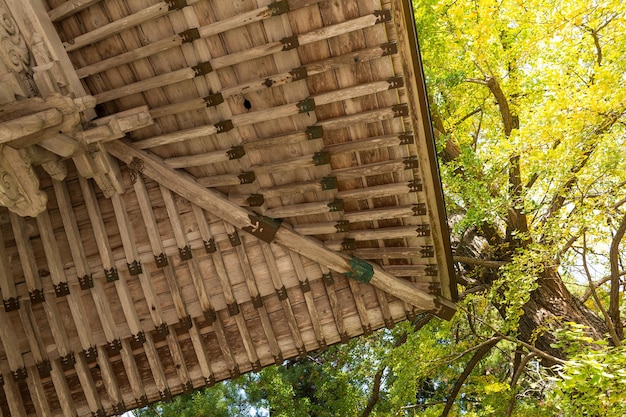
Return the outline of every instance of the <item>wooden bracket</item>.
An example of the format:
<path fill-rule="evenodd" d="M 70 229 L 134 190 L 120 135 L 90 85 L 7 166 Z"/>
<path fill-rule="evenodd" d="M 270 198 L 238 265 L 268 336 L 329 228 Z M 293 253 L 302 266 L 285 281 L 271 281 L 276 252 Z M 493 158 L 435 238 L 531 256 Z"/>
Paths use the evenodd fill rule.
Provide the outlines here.
<path fill-rule="evenodd" d="M 140 261 L 136 260 L 135 260 L 131 262 L 133 263 L 127 263 L 129 274 L 132 276 L 138 275 L 142 273 L 142 267 Z"/>
<path fill-rule="evenodd" d="M 299 43 L 298 36 L 294 35 L 295 36 L 286 37 L 280 40 L 280 41 L 283 45 L 282 49 L 283 51 L 287 51 L 298 47 Z"/>
<path fill-rule="evenodd" d="M 385 43 L 380 46 L 383 52 L 382 56 L 387 56 L 395 54 L 398 52 L 397 45 L 395 42 L 388 42 L 390 43 Z"/>
<path fill-rule="evenodd" d="M 430 225 L 428 224 L 427 224 L 416 225 L 418 226 L 416 228 L 417 236 L 421 237 L 425 237 L 430 236 Z"/>
<path fill-rule="evenodd" d="M 427 246 L 422 246 L 420 250 L 420 254 L 422 258 L 429 258 L 434 257 L 435 253 L 434 251 L 434 247 L 430 245 L 425 245 Z"/>
<path fill-rule="evenodd" d="M 196 65 L 192 67 L 195 76 L 200 76 L 205 75 L 213 71 L 212 64 L 208 61 L 204 62 Z"/>
<path fill-rule="evenodd" d="M 193 255 L 191 249 L 189 245 L 183 247 L 178 249 L 179 251 L 179 256 L 182 262 L 190 259 L 192 259 Z"/>
<path fill-rule="evenodd" d="M 413 204 L 412 209 L 414 217 L 415 216 L 426 215 L 427 213 L 427 208 L 426 203 L 416 203 L 418 204 Z"/>
<path fill-rule="evenodd" d="M 423 190 L 423 186 L 421 181 L 420 179 L 416 179 L 409 182 L 408 186 L 411 192 L 420 192 Z"/>
<path fill-rule="evenodd" d="M 401 134 L 398 136 L 401 145 L 407 145 L 414 144 L 415 141 L 412 132 L 406 132 Z"/>
<path fill-rule="evenodd" d="M 226 152 L 228 156 L 229 160 L 238 159 L 242 158 L 246 153 L 244 147 L 242 146 L 237 146 L 232 148 Z"/>
<path fill-rule="evenodd" d="M 418 161 L 417 156 L 411 156 L 407 158 L 406 157 L 403 161 L 404 166 L 405 164 L 405 169 L 414 169 L 418 168 Z"/>
<path fill-rule="evenodd" d="M 307 98 L 297 103 L 297 107 L 299 108 L 299 112 L 302 113 L 308 113 L 312 112 L 315 108 L 316 107 L 315 100 L 312 98 Z"/>
<path fill-rule="evenodd" d="M 321 151 L 323 152 L 318 152 L 314 153 L 313 157 L 313 161 L 315 165 L 315 166 L 319 166 L 323 165 L 330 164 L 331 153 L 327 152 Z"/>
<path fill-rule="evenodd" d="M 404 86 L 404 80 L 402 75 L 398 75 L 387 79 L 388 84 L 389 82 L 389 88 L 387 89 L 395 89 L 400 88 Z"/>
<path fill-rule="evenodd" d="M 347 277 L 363 283 L 369 283 L 372 278 L 374 274 L 373 268 L 371 264 L 357 257 L 353 256 L 349 262 L 351 270 L 343 274 Z"/>

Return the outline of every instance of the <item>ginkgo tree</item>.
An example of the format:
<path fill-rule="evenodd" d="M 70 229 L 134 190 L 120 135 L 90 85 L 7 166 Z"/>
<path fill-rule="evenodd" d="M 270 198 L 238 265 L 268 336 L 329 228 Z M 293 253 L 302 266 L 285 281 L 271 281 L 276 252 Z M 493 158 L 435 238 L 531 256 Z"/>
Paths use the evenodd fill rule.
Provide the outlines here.
<path fill-rule="evenodd" d="M 460 292 L 459 311 L 451 322 L 441 322 L 428 315 L 357 341 L 232 382 L 228 391 L 211 391 L 220 402 L 237 401 L 247 403 L 240 415 L 366 416 L 501 416 L 626 416 L 626 350 L 623 343 L 625 254 L 622 242 L 626 228 L 626 4 L 618 0 L 414 0 L 414 9 L 440 160 Z M 142 411 L 142 415 L 172 415 L 167 406 Z"/>

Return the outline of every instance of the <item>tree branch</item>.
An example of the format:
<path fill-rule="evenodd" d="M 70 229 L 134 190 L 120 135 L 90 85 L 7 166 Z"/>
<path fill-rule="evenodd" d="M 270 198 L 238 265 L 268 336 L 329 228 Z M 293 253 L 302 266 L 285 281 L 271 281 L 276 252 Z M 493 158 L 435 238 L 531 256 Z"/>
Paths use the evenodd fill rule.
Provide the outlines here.
<path fill-rule="evenodd" d="M 626 232 L 626 214 L 622 219 L 615 235 L 612 240 L 609 253 L 611 272 L 610 299 L 609 310 L 610 317 L 614 324 L 616 333 L 620 340 L 623 338 L 623 330 L 620 317 L 620 305 L 619 254 L 620 256 L 619 249 L 620 243 Z"/>
<path fill-rule="evenodd" d="M 497 269 L 507 263 L 504 261 L 499 261 L 487 260 L 475 258 L 465 256 L 461 256 L 453 255 L 453 261 L 456 262 L 471 265 L 482 266 L 484 267 Z"/>
<path fill-rule="evenodd" d="M 387 367 L 383 366 L 377 372 L 374 377 L 372 392 L 370 396 L 367 404 L 361 414 L 361 417 L 368 417 L 372 412 L 374 407 L 378 401 L 380 397 L 380 389 L 381 385 L 382 377 L 386 368 Z"/>
<path fill-rule="evenodd" d="M 510 401 L 505 414 L 505 417 L 511 417 L 513 412 L 516 401 L 517 390 L 515 388 L 519 379 L 522 374 L 524 369 L 529 361 L 536 355 L 534 352 L 531 352 L 525 356 L 516 369 L 515 373 L 512 379 L 510 387 L 513 392 L 513 394 Z"/>
<path fill-rule="evenodd" d="M 609 274 L 601 278 L 601 279 L 590 284 L 589 287 L 580 299 L 582 303 L 586 302 L 589 297 L 591 297 L 592 293 L 592 288 L 595 289 L 602 285 L 603 284 L 611 280 L 612 276 L 612 275 Z M 619 271 L 619 275 L 620 277 L 626 275 L 626 270 L 622 270 L 624 271 Z"/>
<path fill-rule="evenodd" d="M 502 338 L 498 336 L 490 339 L 482 344 L 480 348 L 476 351 L 455 383 L 446 402 L 444 409 L 442 412 L 441 417 L 447 417 L 462 386 L 467 378 L 471 373 L 474 368 L 480 361 Z"/>

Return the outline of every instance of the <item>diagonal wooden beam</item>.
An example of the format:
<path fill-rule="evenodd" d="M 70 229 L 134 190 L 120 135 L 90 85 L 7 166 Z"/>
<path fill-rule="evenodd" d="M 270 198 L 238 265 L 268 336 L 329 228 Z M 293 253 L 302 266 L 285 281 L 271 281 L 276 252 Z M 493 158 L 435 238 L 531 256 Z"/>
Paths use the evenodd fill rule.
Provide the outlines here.
<path fill-rule="evenodd" d="M 142 166 L 141 172 L 145 175 L 223 220 L 239 228 L 253 228 L 258 226 L 253 219 L 256 214 L 233 203 L 218 192 L 205 188 L 198 184 L 193 177 L 169 167 L 158 157 L 136 149 L 126 142 L 117 140 L 105 144 L 107 151 L 124 163 Z M 435 314 L 447 317 L 456 309 L 451 301 L 419 290 L 406 281 L 393 276 L 385 272 L 378 266 L 372 264 L 373 274 L 369 283 L 378 288 L 423 310 L 431 311 Z M 351 271 L 350 256 L 330 250 L 317 241 L 299 234 L 287 226 L 278 227 L 272 242 L 277 243 L 339 273 L 347 273 Z M 137 165 L 137 161 L 143 162 Z"/>

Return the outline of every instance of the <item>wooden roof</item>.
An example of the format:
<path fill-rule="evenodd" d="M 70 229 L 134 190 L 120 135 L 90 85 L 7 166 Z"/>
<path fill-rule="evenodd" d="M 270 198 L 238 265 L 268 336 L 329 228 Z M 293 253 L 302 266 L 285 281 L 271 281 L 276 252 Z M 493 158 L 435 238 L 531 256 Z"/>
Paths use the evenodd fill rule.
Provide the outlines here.
<path fill-rule="evenodd" d="M 101 416 L 115 414 L 338 343 L 428 311 L 445 318 L 454 312 L 455 287 L 442 199 L 409 1 L 229 0 L 0 0 L 0 227 L 0 290 L 5 307 L 0 309 L 0 416 Z"/>

